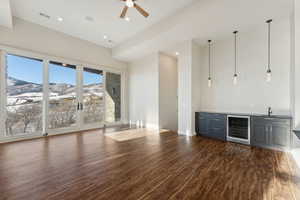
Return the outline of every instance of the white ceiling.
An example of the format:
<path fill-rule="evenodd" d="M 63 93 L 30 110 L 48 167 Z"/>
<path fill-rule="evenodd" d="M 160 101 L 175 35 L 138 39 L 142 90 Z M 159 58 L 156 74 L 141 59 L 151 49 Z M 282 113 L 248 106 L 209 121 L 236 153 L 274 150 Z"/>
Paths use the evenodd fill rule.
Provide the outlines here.
<path fill-rule="evenodd" d="M 205 42 L 209 39 L 216 41 L 226 37 L 231 36 L 234 30 L 238 30 L 241 32 L 247 31 L 258 26 L 265 25 L 265 20 L 272 18 L 275 24 L 277 20 L 289 17 L 293 8 L 293 0 L 199 0 L 179 11 L 176 15 L 163 19 L 158 23 L 145 30 L 136 37 L 132 38 L 113 48 L 113 56 L 118 59 L 130 61 L 154 52 L 161 51 L 168 53 L 171 51 L 175 52 L 177 48 L 171 48 L 185 41 L 194 40 L 201 44 Z"/>
<path fill-rule="evenodd" d="M 34 23 L 39 24 L 58 31 L 107 47 L 111 47 L 116 46 L 156 23 L 162 19 L 173 14 L 179 9 L 196 0 L 138 0 L 137 3 L 138 4 L 150 13 L 150 16 L 146 19 L 133 8 L 129 9 L 127 15 L 131 18 L 130 22 L 120 19 L 119 16 L 124 5 L 124 3 L 119 0 L 10 0 L 13 14 L 15 16 Z M 44 18 L 39 15 L 40 12 L 44 13 L 52 17 L 49 19 Z M 103 38 L 103 35 L 107 35 L 109 39 L 113 41 L 112 44 Z M 87 16 L 91 17 L 95 20 L 93 22 L 85 20 Z M 57 21 L 57 17 L 61 17 L 65 20 L 62 22 Z"/>
<path fill-rule="evenodd" d="M 125 3 L 118 0 L 10 0 L 11 3 L 12 15 L 47 27 L 103 46 L 112 48 L 113 57 L 126 61 L 130 61 L 154 52 L 160 51 L 169 52 L 176 51 L 176 45 L 189 40 L 195 40 L 200 44 L 207 41 L 207 39 L 217 40 L 230 35 L 233 30 L 246 31 L 256 26 L 264 24 L 265 19 L 273 18 L 275 24 L 278 19 L 289 17 L 293 7 L 293 0 L 138 0 L 138 4 L 150 13 L 150 18 L 144 18 L 133 8 L 129 10 L 128 15 L 132 20 L 129 22 L 118 18 Z M 0 21 L 0 25 L 5 25 L 9 27 L 11 20 L 11 15 L 9 5 L 9 0 L 1 0 L 0 5 L 0 18 L 5 20 Z M 42 12 L 52 17 L 49 19 L 43 18 L 38 14 Z M 107 35 L 114 43 L 110 43 L 104 39 L 102 35 Z M 87 16 L 91 17 L 95 20 L 92 22 L 85 19 Z M 63 22 L 58 22 L 57 17 L 63 17 Z"/>

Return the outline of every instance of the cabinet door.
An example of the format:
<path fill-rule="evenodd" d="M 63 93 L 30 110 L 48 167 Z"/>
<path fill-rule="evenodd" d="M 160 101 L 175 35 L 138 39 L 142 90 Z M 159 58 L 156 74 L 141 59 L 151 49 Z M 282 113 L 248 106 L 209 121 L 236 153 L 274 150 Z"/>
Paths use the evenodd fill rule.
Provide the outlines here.
<path fill-rule="evenodd" d="M 257 146 L 263 146 L 263 147 L 268 145 L 268 139 L 269 125 L 260 124 L 258 123 L 259 124 L 254 124 L 253 127 L 251 140 L 251 144 Z"/>
<path fill-rule="evenodd" d="M 196 113 L 195 120 L 195 127 L 197 135 L 208 134 L 208 118 L 202 113 Z"/>
<path fill-rule="evenodd" d="M 208 119 L 204 117 L 200 117 L 199 120 L 199 130 L 200 134 L 202 134 L 207 135 L 208 133 L 209 120 Z"/>
<path fill-rule="evenodd" d="M 213 115 L 209 117 L 208 128 L 209 136 L 213 138 L 223 140 L 225 141 L 226 139 L 226 116 L 224 115 Z"/>
<path fill-rule="evenodd" d="M 285 125 L 275 124 L 276 123 L 272 124 L 269 137 L 270 137 L 270 144 L 272 148 L 280 149 L 283 150 L 288 148 L 289 146 L 290 127 Z"/>
<path fill-rule="evenodd" d="M 198 136 L 200 133 L 200 117 L 199 113 L 195 113 L 195 130 Z"/>
<path fill-rule="evenodd" d="M 226 132 L 224 128 L 210 128 L 209 131 L 209 137 L 210 137 L 221 140 L 225 141 L 226 139 Z"/>

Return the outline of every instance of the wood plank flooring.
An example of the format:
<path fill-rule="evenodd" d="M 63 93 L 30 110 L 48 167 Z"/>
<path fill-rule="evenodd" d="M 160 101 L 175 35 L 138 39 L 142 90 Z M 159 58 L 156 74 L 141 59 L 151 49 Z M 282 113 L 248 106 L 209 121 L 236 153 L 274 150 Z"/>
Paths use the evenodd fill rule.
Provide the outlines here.
<path fill-rule="evenodd" d="M 65 200 L 82 199 L 86 200 L 99 199 L 119 200 L 131 199 L 135 200 L 144 199 L 162 200 L 166 199 L 241 200 L 295 200 L 300 199 L 300 178 L 295 165 L 290 155 L 286 153 L 250 147 L 232 143 L 227 143 L 200 137 L 190 137 L 178 136 L 174 133 L 169 132 L 158 135 L 152 135 L 128 141 L 118 142 L 104 136 L 103 129 L 84 132 L 5 144 L 0 144 L 0 200 L 13 200 L 17 199 L 24 200 Z"/>

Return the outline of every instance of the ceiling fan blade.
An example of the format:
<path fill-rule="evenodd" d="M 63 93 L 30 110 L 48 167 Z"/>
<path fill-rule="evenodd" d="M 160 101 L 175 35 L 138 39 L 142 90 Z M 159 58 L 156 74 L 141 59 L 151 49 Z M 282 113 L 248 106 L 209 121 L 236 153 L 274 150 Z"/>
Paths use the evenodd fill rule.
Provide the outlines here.
<path fill-rule="evenodd" d="M 120 18 L 124 18 L 127 12 L 128 8 L 128 6 L 125 6 L 122 11 L 121 16 L 120 14 Z"/>
<path fill-rule="evenodd" d="M 135 3 L 134 2 L 134 6 L 144 17 L 148 17 L 149 15 L 149 13 L 147 12 L 142 8 Z"/>

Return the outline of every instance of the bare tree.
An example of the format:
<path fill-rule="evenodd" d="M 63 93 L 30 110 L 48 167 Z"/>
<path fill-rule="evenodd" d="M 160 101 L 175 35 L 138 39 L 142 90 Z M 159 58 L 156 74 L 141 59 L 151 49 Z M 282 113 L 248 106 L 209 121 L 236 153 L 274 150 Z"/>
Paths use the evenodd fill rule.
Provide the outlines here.
<path fill-rule="evenodd" d="M 27 129 L 29 124 L 34 122 L 35 120 L 39 120 L 41 113 L 41 109 L 40 105 L 36 104 L 30 104 L 32 105 L 27 104 L 25 105 L 20 107 L 17 111 L 21 118 L 21 121 L 22 119 L 24 125 L 23 132 L 26 133 Z"/>
<path fill-rule="evenodd" d="M 58 128 L 70 126 L 71 124 L 75 123 L 76 115 L 76 104 L 75 97 L 73 98 L 68 98 L 56 100 L 50 102 L 51 106 L 49 110 L 49 118 L 50 128 Z"/>
<path fill-rule="evenodd" d="M 13 135 L 13 126 L 17 123 L 18 123 L 20 119 L 20 115 L 18 115 L 16 110 L 12 111 L 7 111 L 7 117 L 5 122 L 6 126 L 6 133 L 9 135 Z"/>

